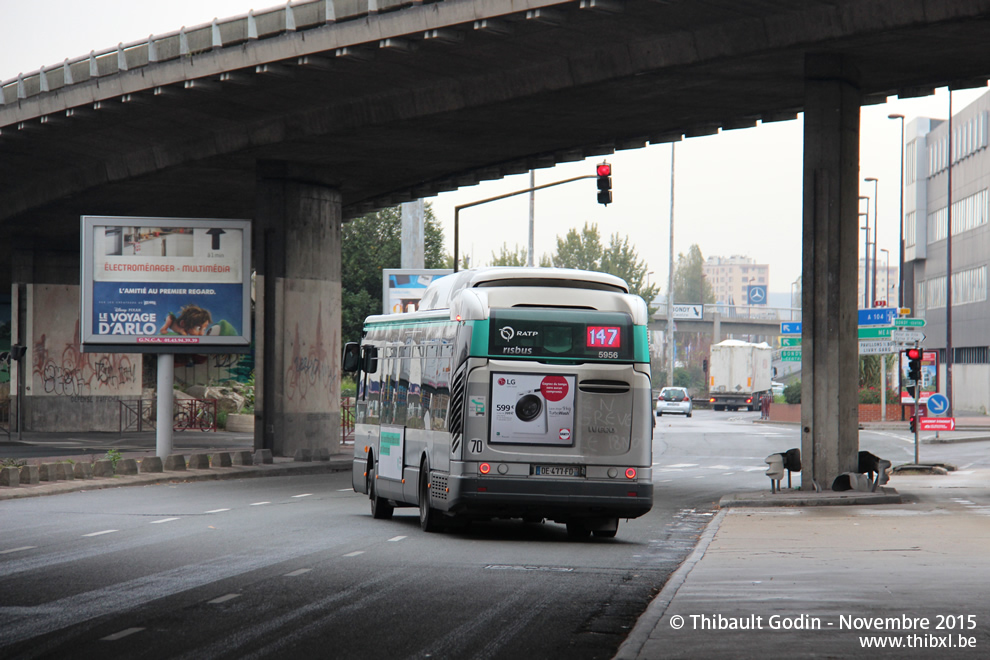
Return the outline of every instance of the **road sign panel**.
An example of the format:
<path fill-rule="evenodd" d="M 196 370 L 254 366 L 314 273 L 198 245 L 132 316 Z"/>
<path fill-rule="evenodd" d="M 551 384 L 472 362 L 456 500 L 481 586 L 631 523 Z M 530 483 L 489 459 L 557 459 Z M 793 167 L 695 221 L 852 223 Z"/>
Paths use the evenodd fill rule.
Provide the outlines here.
<path fill-rule="evenodd" d="M 919 430 L 926 431 L 951 431 L 955 430 L 955 417 L 920 417 Z"/>
<path fill-rule="evenodd" d="M 903 343 L 912 343 L 925 341 L 924 340 L 926 336 L 923 332 L 911 330 L 894 330 L 890 336 L 891 340 Z"/>
<path fill-rule="evenodd" d="M 858 332 L 859 339 L 889 339 L 894 329 L 893 327 L 876 326 L 876 327 L 865 326 L 863 327 L 859 327 Z"/>
<path fill-rule="evenodd" d="M 789 334 L 793 335 L 797 334 L 801 334 L 802 330 L 802 322 L 781 322 L 781 334 L 787 335 Z"/>
<path fill-rule="evenodd" d="M 801 337 L 788 336 L 780 337 L 781 347 L 797 347 L 801 345 L 802 341 Z"/>
<path fill-rule="evenodd" d="M 897 315 L 898 308 L 884 308 L 862 309 L 858 310 L 858 325 L 862 326 L 867 325 L 890 325 L 892 321 Z"/>
<path fill-rule="evenodd" d="M 945 395 L 938 393 L 934 393 L 928 396 L 927 409 L 932 416 L 940 417 L 948 412 L 949 402 Z"/>
<path fill-rule="evenodd" d="M 795 349 L 785 350 L 781 350 L 781 361 L 801 361 L 802 352 L 800 348 Z"/>
<path fill-rule="evenodd" d="M 886 340 L 861 340 L 859 343 L 859 355 L 874 355 L 891 353 L 895 352 L 893 342 Z"/>
<path fill-rule="evenodd" d="M 895 327 L 924 327 L 926 324 L 926 320 L 918 318 L 895 318 L 893 321 Z"/>

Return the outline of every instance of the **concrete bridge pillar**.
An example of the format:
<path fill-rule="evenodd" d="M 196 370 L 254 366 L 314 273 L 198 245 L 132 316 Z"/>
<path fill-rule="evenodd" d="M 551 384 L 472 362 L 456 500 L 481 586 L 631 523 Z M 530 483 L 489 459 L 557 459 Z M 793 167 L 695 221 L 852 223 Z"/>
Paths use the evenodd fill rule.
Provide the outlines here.
<path fill-rule="evenodd" d="M 297 449 L 326 449 L 337 454 L 341 439 L 340 423 L 341 231 L 341 193 L 315 176 L 312 169 L 288 163 L 261 163 L 258 168 L 257 200 L 253 239 L 257 277 L 255 288 L 256 384 L 255 449 L 270 449 L 276 456 L 293 456 Z"/>
<path fill-rule="evenodd" d="M 857 307 L 860 90 L 857 71 L 848 59 L 834 54 L 810 54 L 805 59 L 805 84 L 802 303 L 802 446 L 802 490 L 813 490 L 816 483 L 827 490 L 838 473 L 856 470 L 858 463 L 858 324 Z"/>

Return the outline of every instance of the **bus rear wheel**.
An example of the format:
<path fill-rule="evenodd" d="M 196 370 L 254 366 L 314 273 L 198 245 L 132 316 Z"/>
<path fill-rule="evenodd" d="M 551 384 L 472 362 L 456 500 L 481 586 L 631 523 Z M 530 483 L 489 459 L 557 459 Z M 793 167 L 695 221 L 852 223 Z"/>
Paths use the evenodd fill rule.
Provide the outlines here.
<path fill-rule="evenodd" d="M 377 482 L 376 475 L 374 470 L 368 470 L 368 478 L 367 491 L 369 494 L 372 515 L 374 519 L 391 519 L 395 508 L 385 499 L 380 497 L 377 492 Z"/>
<path fill-rule="evenodd" d="M 428 462 L 424 462 L 421 469 L 419 484 L 419 508 L 421 528 L 427 532 L 436 532 L 441 531 L 442 527 L 441 520 L 441 514 L 430 506 L 430 471 Z"/>

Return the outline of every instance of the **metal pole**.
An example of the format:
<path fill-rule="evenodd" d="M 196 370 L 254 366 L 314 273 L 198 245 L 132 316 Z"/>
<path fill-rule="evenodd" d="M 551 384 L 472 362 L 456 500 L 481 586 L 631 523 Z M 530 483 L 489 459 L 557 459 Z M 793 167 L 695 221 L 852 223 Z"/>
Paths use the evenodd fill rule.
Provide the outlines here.
<path fill-rule="evenodd" d="M 915 382 L 914 401 L 915 436 L 914 441 L 914 461 L 916 465 L 919 464 L 919 432 L 920 428 L 919 407 L 919 402 L 921 394 L 921 379 Z M 915 341 L 915 348 L 920 350 L 920 342 Z"/>
<path fill-rule="evenodd" d="M 899 219 L 899 250 L 898 273 L 898 308 L 903 308 L 904 297 L 903 293 L 904 285 L 904 238 L 903 234 L 904 228 L 904 181 L 905 177 L 904 164 L 904 157 L 905 147 L 904 143 L 905 119 L 903 115 L 895 114 L 890 114 L 887 118 L 900 120 L 901 135 L 900 156 L 900 196 Z"/>
<path fill-rule="evenodd" d="M 157 364 L 158 368 L 157 381 L 158 394 L 157 407 L 156 447 L 156 454 L 164 460 L 172 453 L 173 405 L 174 357 L 173 354 L 164 353 L 159 355 Z"/>
<path fill-rule="evenodd" d="M 859 217 L 866 216 L 866 223 L 864 227 L 859 227 L 866 230 L 866 235 L 864 247 L 863 273 L 864 291 L 864 308 L 869 308 L 869 258 L 869 237 L 870 233 L 869 220 L 869 212 L 865 214 L 860 213 Z"/>
<path fill-rule="evenodd" d="M 877 245 L 878 229 L 877 222 L 878 218 L 877 214 L 878 206 L 878 179 L 874 177 L 866 177 L 865 181 L 874 183 L 874 226 L 873 233 L 872 270 L 871 302 L 874 306 L 876 302 L 877 270 Z M 867 223 L 869 222 L 869 218 L 867 218 Z"/>
<path fill-rule="evenodd" d="M 946 281 L 946 394 L 949 404 L 946 416 L 953 416 L 952 368 L 953 364 L 952 325 L 952 238 L 953 234 L 952 221 L 952 165 L 954 156 L 953 146 L 952 91 L 949 87 L 948 152 L 947 195 Z"/>
<path fill-rule="evenodd" d="M 673 298 L 674 254 L 674 222 L 675 178 L 675 152 L 676 144 L 672 143 L 671 160 L 670 202 L 669 225 L 669 255 L 667 297 L 667 319 L 668 353 L 667 386 L 673 386 L 674 357 L 675 351 L 674 339 Z"/>
<path fill-rule="evenodd" d="M 503 199 L 525 193 L 544 189 L 584 179 L 597 178 L 597 175 L 584 175 L 531 187 L 460 205 L 454 207 L 454 256 L 453 254 L 454 263 L 453 271 L 458 273 L 459 245 L 459 214 L 460 210 Z"/>
<path fill-rule="evenodd" d="M 535 170 L 530 170 L 530 182 L 529 211 L 529 226 L 527 264 L 530 267 L 534 267 L 535 219 Z"/>

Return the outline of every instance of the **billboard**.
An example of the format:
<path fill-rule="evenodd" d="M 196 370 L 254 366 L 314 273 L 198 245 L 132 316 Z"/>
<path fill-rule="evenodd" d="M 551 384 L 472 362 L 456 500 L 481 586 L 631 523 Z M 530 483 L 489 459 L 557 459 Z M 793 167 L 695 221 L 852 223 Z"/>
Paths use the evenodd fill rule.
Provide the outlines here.
<path fill-rule="evenodd" d="M 383 269 L 383 314 L 404 313 L 418 310 L 420 301 L 427 288 L 434 280 L 452 273 L 452 269 Z"/>
<path fill-rule="evenodd" d="M 81 302 L 83 352 L 106 351 L 178 353 L 240 352 L 248 349 L 250 342 L 250 256 L 250 220 L 82 216 Z"/>

